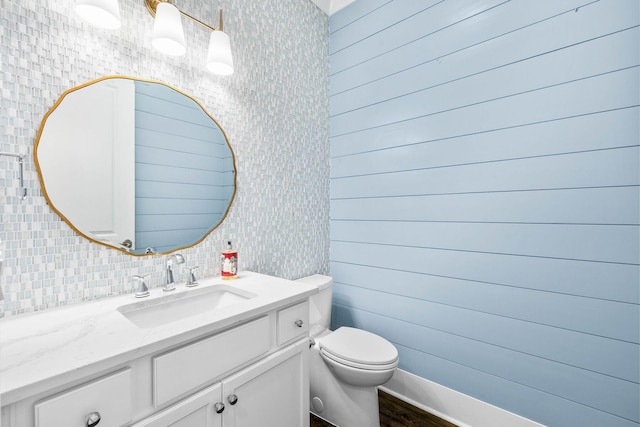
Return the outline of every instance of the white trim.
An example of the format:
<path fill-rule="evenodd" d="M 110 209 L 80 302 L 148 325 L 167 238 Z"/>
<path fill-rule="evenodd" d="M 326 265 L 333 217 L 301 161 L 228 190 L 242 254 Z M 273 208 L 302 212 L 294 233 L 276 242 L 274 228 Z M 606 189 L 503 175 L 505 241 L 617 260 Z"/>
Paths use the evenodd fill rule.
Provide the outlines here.
<path fill-rule="evenodd" d="M 454 390 L 448 388 L 400 369 L 397 369 L 391 380 L 379 388 L 384 391 L 404 401 L 461 427 L 493 427 L 498 426 L 521 427 L 544 427 L 543 425 Z"/>

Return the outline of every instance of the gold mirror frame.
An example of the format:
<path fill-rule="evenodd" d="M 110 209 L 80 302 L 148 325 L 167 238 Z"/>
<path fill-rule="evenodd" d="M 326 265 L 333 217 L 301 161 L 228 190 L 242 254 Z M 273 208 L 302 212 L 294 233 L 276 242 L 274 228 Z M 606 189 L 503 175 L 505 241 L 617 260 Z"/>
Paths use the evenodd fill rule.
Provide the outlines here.
<path fill-rule="evenodd" d="M 237 166 L 235 154 L 226 133 L 220 124 L 206 109 L 200 102 L 190 95 L 183 91 L 169 84 L 159 81 L 122 75 L 110 75 L 93 80 L 67 90 L 61 94 L 54 104 L 47 112 L 44 116 L 37 132 L 33 150 L 33 157 L 42 191 L 49 207 L 72 229 L 81 236 L 94 243 L 110 248 L 115 249 L 126 254 L 134 256 L 143 256 L 164 255 L 195 246 L 200 243 L 205 239 L 217 228 L 223 223 L 227 216 L 235 198 L 237 190 Z M 192 100 L 202 111 L 207 116 L 212 120 L 221 132 L 231 155 L 233 166 L 233 192 L 227 204 L 226 208 L 219 221 L 210 228 L 201 238 L 194 242 L 186 245 L 174 248 L 166 252 L 159 252 L 133 253 L 121 247 L 117 246 L 117 242 L 112 244 L 94 239 L 81 230 L 67 218 L 64 213 L 59 210 L 49 196 L 44 180 L 45 180 L 38 155 L 38 150 L 47 121 L 60 105 L 66 96 L 87 87 L 109 79 L 123 79 L 161 85 L 178 93 Z"/>

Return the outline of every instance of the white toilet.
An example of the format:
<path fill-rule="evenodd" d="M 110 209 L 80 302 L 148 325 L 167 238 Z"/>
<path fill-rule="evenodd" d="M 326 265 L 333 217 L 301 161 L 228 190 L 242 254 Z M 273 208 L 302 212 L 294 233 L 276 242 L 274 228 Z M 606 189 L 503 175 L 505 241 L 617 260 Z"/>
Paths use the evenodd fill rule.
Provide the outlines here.
<path fill-rule="evenodd" d="M 329 330 L 331 316 L 332 278 L 324 275 L 311 275 L 297 280 L 318 287 L 319 293 L 310 297 L 310 334 L 312 341 L 310 360 L 310 408 L 313 413 L 340 427 L 380 427 L 379 416 L 377 386 L 385 383 L 391 378 L 398 364 L 398 351 L 387 339 L 363 330 L 347 327 L 341 327 L 334 331 Z"/>

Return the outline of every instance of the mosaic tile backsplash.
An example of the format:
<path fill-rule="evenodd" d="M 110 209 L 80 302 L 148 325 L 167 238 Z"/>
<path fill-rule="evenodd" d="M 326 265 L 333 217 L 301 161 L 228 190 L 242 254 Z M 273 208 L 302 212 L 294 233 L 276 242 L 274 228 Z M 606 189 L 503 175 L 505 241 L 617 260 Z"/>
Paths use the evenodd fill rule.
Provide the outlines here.
<path fill-rule="evenodd" d="M 65 90 L 105 75 L 128 75 L 165 82 L 195 97 L 222 125 L 235 152 L 238 169 L 236 198 L 224 223 L 197 246 L 181 251 L 189 266 L 198 265 L 201 277 L 219 274 L 219 254 L 226 240 L 232 240 L 239 253 L 239 268 L 292 279 L 314 273 L 329 273 L 329 186 L 327 17 L 308 0 L 184 0 L 177 2 L 181 10 L 217 26 L 217 10 L 222 7 L 225 17 L 224 27 L 231 39 L 236 73 L 227 77 L 212 76 L 204 68 L 209 33 L 187 20 L 183 20 L 188 52 L 181 58 L 166 57 L 150 48 L 149 36 L 153 23 L 141 0 L 119 0 L 123 27 L 114 31 L 94 29 L 80 20 L 73 11 L 73 0 L 0 0 L 0 127 L 0 151 L 25 155 L 24 178 L 28 198 L 20 200 L 19 163 L 15 158 L 0 156 L 0 247 L 4 260 L 0 281 L 5 298 L 0 303 L 1 318 L 133 291 L 132 274 L 150 274 L 149 287 L 159 287 L 164 279 L 164 256 L 136 257 L 87 241 L 76 233 L 48 207 L 39 183 L 33 156 L 33 147 L 42 118 Z"/>

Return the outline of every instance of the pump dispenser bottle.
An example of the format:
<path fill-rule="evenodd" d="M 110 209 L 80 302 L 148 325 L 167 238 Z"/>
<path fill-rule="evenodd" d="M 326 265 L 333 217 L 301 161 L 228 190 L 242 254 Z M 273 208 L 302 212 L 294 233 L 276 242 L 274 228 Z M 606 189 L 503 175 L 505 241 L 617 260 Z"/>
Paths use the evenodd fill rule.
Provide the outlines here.
<path fill-rule="evenodd" d="M 231 280 L 237 278 L 238 262 L 238 256 L 237 251 L 232 248 L 232 242 L 227 240 L 227 247 L 222 251 L 221 264 L 221 276 L 223 280 Z"/>

